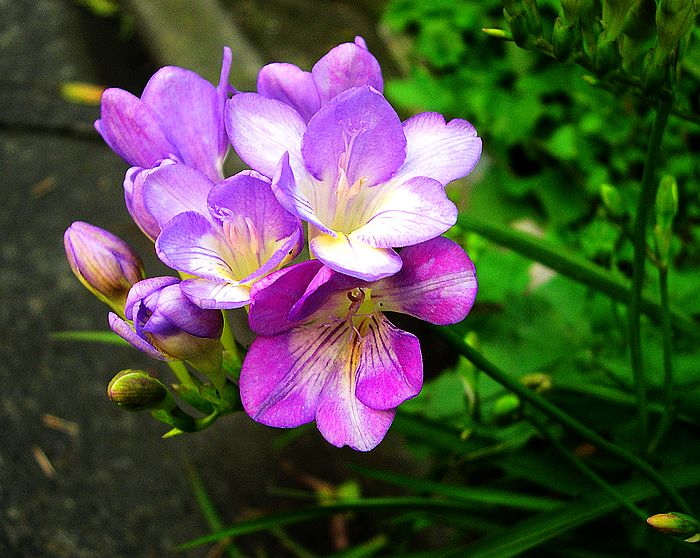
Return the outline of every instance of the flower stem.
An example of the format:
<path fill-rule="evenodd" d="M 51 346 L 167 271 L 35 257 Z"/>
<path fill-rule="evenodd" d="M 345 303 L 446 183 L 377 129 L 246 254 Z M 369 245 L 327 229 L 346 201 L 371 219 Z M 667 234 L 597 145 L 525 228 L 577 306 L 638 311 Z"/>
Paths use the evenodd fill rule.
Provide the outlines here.
<path fill-rule="evenodd" d="M 190 374 L 185 365 L 182 361 L 167 361 L 168 364 L 180 383 L 183 384 L 194 387 L 196 384 L 193 378 Z"/>
<path fill-rule="evenodd" d="M 223 311 L 224 324 L 221 342 L 224 349 L 229 352 L 231 357 L 239 362 L 240 358 L 237 345 L 230 326 L 230 322 L 227 311 Z"/>
<path fill-rule="evenodd" d="M 663 135 L 670 109 L 670 104 L 660 101 L 656 113 L 655 119 L 650 132 L 633 231 L 634 258 L 633 263 L 633 277 L 628 309 L 630 355 L 637 400 L 638 420 L 638 436 L 640 450 L 645 453 L 648 449 L 649 429 L 647 386 L 643 365 L 643 357 L 641 343 L 641 306 L 645 264 L 647 250 L 646 231 L 649 211 L 653 204 L 657 188 L 656 172 Z"/>
<path fill-rule="evenodd" d="M 470 346 L 463 342 L 462 335 L 454 328 L 448 327 L 439 329 L 457 351 L 494 380 L 529 404 L 538 409 L 556 422 L 568 428 L 603 450 L 627 463 L 644 475 L 664 494 L 670 499 L 674 506 L 685 513 L 692 515 L 688 505 L 671 485 L 647 462 L 628 450 L 606 439 L 561 409 L 535 393 L 510 376 Z"/>
<path fill-rule="evenodd" d="M 642 521 L 645 522 L 648 515 L 633 503 L 626 498 L 614 487 L 576 456 L 572 451 L 568 450 L 556 436 L 548 429 L 546 424 L 542 420 L 537 417 L 531 415 L 527 417 L 534 425 L 549 441 L 556 450 L 564 457 L 582 474 L 620 502 L 620 504 Z"/>
<path fill-rule="evenodd" d="M 675 407 L 674 394 L 675 390 L 672 366 L 671 351 L 671 322 L 668 299 L 668 269 L 664 264 L 658 267 L 660 297 L 662 312 L 661 335 L 663 358 L 664 388 L 664 404 L 662 416 L 656 431 L 649 446 L 649 453 L 651 453 L 658 445 L 670 427 L 675 417 Z"/>
<path fill-rule="evenodd" d="M 462 230 L 471 231 L 488 240 L 540 263 L 565 276 L 600 292 L 617 301 L 628 303 L 631 295 L 626 282 L 600 267 L 586 260 L 568 253 L 564 250 L 543 240 L 507 227 L 487 222 L 465 214 L 458 217 L 458 225 Z M 671 309 L 672 325 L 679 330 L 700 341 L 700 324 L 681 312 Z M 660 305 L 648 297 L 641 297 L 641 311 L 660 324 L 662 311 Z"/>

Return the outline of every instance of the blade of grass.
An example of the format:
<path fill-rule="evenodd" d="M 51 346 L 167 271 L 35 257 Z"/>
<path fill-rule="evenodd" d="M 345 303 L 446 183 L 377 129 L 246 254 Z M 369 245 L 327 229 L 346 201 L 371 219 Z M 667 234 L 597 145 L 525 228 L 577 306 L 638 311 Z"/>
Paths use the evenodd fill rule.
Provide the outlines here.
<path fill-rule="evenodd" d="M 365 542 L 343 551 L 332 554 L 327 558 L 366 558 L 374 555 L 388 545 L 389 541 L 385 535 L 378 535 Z"/>
<path fill-rule="evenodd" d="M 448 497 L 469 504 L 485 505 L 490 506 L 494 505 L 533 511 L 549 511 L 562 506 L 563 502 L 550 499 L 510 491 L 453 485 L 413 477 L 401 474 L 367 468 L 350 464 L 345 465 L 352 471 L 366 477 L 419 491 L 426 492 Z"/>
<path fill-rule="evenodd" d="M 192 490 L 201 512 L 210 530 L 214 532 L 219 531 L 223 528 L 223 524 L 214 505 L 209 496 L 202 480 L 197 471 L 191 462 L 186 461 L 185 466 L 187 474 Z M 221 540 L 225 545 L 226 554 L 231 558 L 241 558 L 241 554 L 237 550 L 233 544 L 231 536 Z"/>
<path fill-rule="evenodd" d="M 396 510 L 408 509 L 413 510 L 450 510 L 454 513 L 473 511 L 463 503 L 446 500 L 422 498 L 369 498 L 326 505 L 303 508 L 274 514 L 237 523 L 216 533 L 200 537 L 177 546 L 177 550 L 187 550 L 219 540 L 226 537 L 243 535 L 267 530 L 281 526 L 302 522 L 329 515 L 350 511 L 363 512 L 363 511 Z"/>
<path fill-rule="evenodd" d="M 514 251 L 546 266 L 561 274 L 598 291 L 613 299 L 626 304 L 630 301 L 631 291 L 624 280 L 613 275 L 604 269 L 584 259 L 568 253 L 564 250 L 542 239 L 502 226 L 486 222 L 465 214 L 460 214 L 457 225 L 463 230 L 473 232 L 494 243 Z M 670 309 L 673 327 L 700 340 L 700 324 L 678 310 Z M 662 307 L 648 296 L 642 296 L 640 304 L 640 311 L 658 323 L 662 320 Z"/>
<path fill-rule="evenodd" d="M 59 341 L 87 342 L 118 345 L 125 346 L 130 346 L 127 342 L 111 331 L 98 331 L 87 330 L 83 331 L 68 331 L 52 332 L 49 338 Z"/>

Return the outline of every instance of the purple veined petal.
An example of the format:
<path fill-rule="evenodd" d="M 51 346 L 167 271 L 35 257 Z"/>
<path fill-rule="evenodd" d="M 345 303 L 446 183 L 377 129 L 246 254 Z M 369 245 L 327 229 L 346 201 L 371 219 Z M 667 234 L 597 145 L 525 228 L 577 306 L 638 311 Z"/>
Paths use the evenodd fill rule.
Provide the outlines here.
<path fill-rule="evenodd" d="M 299 298 L 303 296 L 310 282 L 323 266 L 318 260 L 309 260 L 304 262 L 282 269 L 263 278 L 254 284 L 251 290 L 251 302 L 249 314 L 249 325 L 254 332 L 260 335 L 270 336 L 286 331 L 298 325 L 297 321 L 289 318 L 290 311 Z"/>
<path fill-rule="evenodd" d="M 173 360 L 167 357 L 142 338 L 137 335 L 130 325 L 115 314 L 110 311 L 108 318 L 110 327 L 113 332 L 137 349 L 143 352 L 150 357 L 159 360 L 168 361 L 166 360 Z"/>
<path fill-rule="evenodd" d="M 212 84 L 194 72 L 179 67 L 163 67 L 151 77 L 140 99 L 157 114 L 162 122 L 165 134 L 176 147 L 182 162 L 201 171 L 216 182 L 222 177 L 219 145 L 223 122 L 217 90 Z"/>
<path fill-rule="evenodd" d="M 349 300 L 346 293 L 357 287 L 368 286 L 366 282 L 351 276 L 336 272 L 324 265 L 309 283 L 304 293 L 289 311 L 289 319 L 301 322 L 308 320 L 318 311 L 322 309 L 330 315 L 336 311 L 346 313 L 349 306 Z"/>
<path fill-rule="evenodd" d="M 322 233 L 311 240 L 310 251 L 322 262 L 333 270 L 367 281 L 374 281 L 392 275 L 400 270 L 402 265 L 401 259 L 395 251 L 389 248 L 376 248 L 342 233 L 338 233 L 337 239 Z"/>
<path fill-rule="evenodd" d="M 346 365 L 349 343 L 350 328 L 344 321 L 328 326 L 297 327 L 271 337 L 260 336 L 255 339 L 245 358 L 241 372 L 240 385 L 241 398 L 245 411 L 257 422 L 276 427 L 293 427 L 312 421 L 315 415 L 318 397 L 324 385 Z"/>
<path fill-rule="evenodd" d="M 319 397 L 316 415 L 317 427 L 327 441 L 338 448 L 347 445 L 358 451 L 369 451 L 380 443 L 391 425 L 395 414 L 395 410 L 375 410 L 362 403 L 356 396 L 356 366 L 358 355 L 345 355 L 345 366 L 332 375 L 325 384 Z"/>
<path fill-rule="evenodd" d="M 297 218 L 282 207 L 273 193 L 269 182 L 244 174 L 239 174 L 220 183 L 210 192 L 208 203 L 212 216 L 220 222 L 224 232 L 228 237 L 233 259 L 229 261 L 234 274 L 242 282 L 251 282 L 275 269 L 285 260 L 298 254 L 302 247 L 303 235 L 300 222 Z"/>
<path fill-rule="evenodd" d="M 272 184 L 272 191 L 282 207 L 290 213 L 312 224 L 325 233 L 335 237 L 335 232 L 323 225 L 316 214 L 311 200 L 304 187 L 307 183 L 296 181 L 289 162 L 289 155 L 286 151 L 280 160 L 273 177 Z"/>
<path fill-rule="evenodd" d="M 218 111 L 219 121 L 219 160 L 223 163 L 229 147 L 228 137 L 226 132 L 224 118 L 225 104 L 229 95 L 230 86 L 228 82 L 232 59 L 232 50 L 227 46 L 223 46 L 222 64 L 219 82 L 217 89 Z"/>
<path fill-rule="evenodd" d="M 195 337 L 217 339 L 221 336 L 223 325 L 223 315 L 219 312 L 202 309 L 189 300 L 181 289 L 181 283 L 167 286 L 147 296 L 147 306 L 153 310 L 153 316 L 158 315 L 168 322 L 171 326 Z M 146 331 L 158 333 L 158 331 L 144 327 Z"/>
<path fill-rule="evenodd" d="M 301 144 L 306 125 L 299 113 L 289 106 L 280 101 L 252 93 L 241 93 L 236 95 L 227 102 L 225 115 L 227 132 L 232 145 L 237 153 L 250 167 L 268 177 L 272 177 L 280 159 L 285 152 L 290 152 L 290 163 L 296 175 L 302 176 L 305 172 L 301 157 Z"/>
<path fill-rule="evenodd" d="M 406 400 L 416 396 L 421 391 L 423 376 L 423 366 L 419 341 L 415 336 L 392 325 L 381 313 L 369 318 L 367 329 L 363 332 L 357 376 L 356 395 L 361 402 L 374 409 L 393 409 Z"/>
<path fill-rule="evenodd" d="M 369 86 L 352 88 L 337 96 L 319 110 L 310 121 L 302 142 L 301 148 L 304 162 L 309 172 L 318 179 L 335 186 L 342 168 L 345 172 L 349 187 L 362 180 L 361 184 L 368 187 L 382 183 L 394 175 L 405 160 L 406 139 L 398 115 L 380 93 Z M 355 49 L 362 50 L 358 47 L 353 45 Z M 297 177 L 296 169 L 292 166 Z"/>
<path fill-rule="evenodd" d="M 193 211 L 208 217 L 209 213 L 207 202 L 207 197 L 215 184 L 205 175 L 196 169 L 180 163 L 176 163 L 155 169 L 147 175 L 143 181 L 142 192 L 144 204 L 148 212 L 156 221 L 161 230 L 176 215 L 189 211 Z"/>
<path fill-rule="evenodd" d="M 325 104 L 344 91 L 355 87 L 370 86 L 380 92 L 384 89 L 380 65 L 375 58 L 367 49 L 365 44 L 359 44 L 355 43 L 344 43 L 332 49 L 315 64 L 312 70 L 312 74 L 319 94 L 321 105 Z M 359 39 L 364 43 L 364 39 Z"/>
<path fill-rule="evenodd" d="M 113 150 L 131 165 L 150 169 L 158 161 L 178 154 L 177 148 L 166 135 L 159 115 L 150 107 L 141 100 L 128 92 L 117 88 L 109 88 L 103 93 L 101 101 L 101 119 L 95 123 L 95 127 L 109 146 Z"/>
<path fill-rule="evenodd" d="M 154 292 L 167 286 L 177 284 L 179 279 L 167 276 L 163 276 L 145 279 L 133 285 L 130 290 L 125 305 L 125 317 L 134 321 L 134 307 L 138 302 Z"/>
<path fill-rule="evenodd" d="M 160 233 L 161 228 L 157 221 L 146 207 L 143 192 L 143 185 L 145 180 L 149 174 L 175 162 L 169 159 L 165 159 L 152 168 L 144 169 L 137 167 L 132 167 L 127 170 L 123 184 L 125 197 L 126 207 L 134 221 L 144 234 L 154 242 Z"/>
<path fill-rule="evenodd" d="M 392 183 L 377 187 L 372 193 L 377 197 L 372 206 L 373 215 L 368 222 L 351 233 L 349 237 L 376 247 L 386 248 L 407 246 L 425 241 L 440 235 L 456 223 L 459 210 L 447 196 L 443 185 L 436 180 L 425 177 L 416 177 L 403 184 Z"/>
<path fill-rule="evenodd" d="M 407 141 L 405 162 L 394 179 L 398 181 L 404 181 L 417 176 L 425 176 L 433 178 L 445 185 L 470 173 L 480 158 L 482 146 L 482 142 L 473 126 L 464 119 L 454 119 L 447 123 L 442 115 L 435 113 L 421 113 L 407 120 L 403 125 Z"/>
<path fill-rule="evenodd" d="M 250 302 L 250 287 L 233 282 L 219 281 L 208 279 L 197 278 L 184 280 L 181 284 L 181 288 L 184 294 L 198 307 L 204 309 L 228 309 L 239 308 L 246 305 Z"/>
<path fill-rule="evenodd" d="M 422 243 L 402 249 L 400 254 L 403 261 L 403 267 L 400 272 L 379 282 L 373 286 L 372 297 L 374 301 L 381 304 L 381 309 L 385 311 L 394 311 L 408 314 L 437 325 L 446 325 L 456 323 L 464 319 L 469 312 L 476 298 L 477 284 L 474 265 L 461 247 L 452 240 L 443 237 L 439 237 Z"/>
<path fill-rule="evenodd" d="M 283 63 L 273 63 L 265 66 L 261 69 L 257 79 L 257 93 L 265 97 L 278 100 L 294 108 L 307 123 L 320 107 L 320 100 L 312 74 L 302 70 L 293 64 Z"/>
<path fill-rule="evenodd" d="M 166 265 L 183 272 L 199 277 L 217 280 L 237 281 L 228 262 L 232 260 L 233 256 L 224 236 L 205 216 L 194 212 L 185 212 L 175 216 L 164 228 L 156 242 L 156 252 L 158 256 Z"/>

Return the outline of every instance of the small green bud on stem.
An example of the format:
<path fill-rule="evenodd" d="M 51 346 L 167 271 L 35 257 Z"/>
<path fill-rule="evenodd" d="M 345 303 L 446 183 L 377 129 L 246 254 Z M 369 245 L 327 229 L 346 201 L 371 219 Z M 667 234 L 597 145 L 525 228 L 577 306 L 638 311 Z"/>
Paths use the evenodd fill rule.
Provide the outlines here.
<path fill-rule="evenodd" d="M 693 517 L 677 512 L 668 512 L 670 513 L 656 514 L 646 519 L 647 523 L 659 532 L 674 536 L 682 537 L 688 542 L 698 542 L 700 539 L 700 523 Z"/>
<path fill-rule="evenodd" d="M 624 217 L 627 212 L 623 201 L 618 189 L 611 185 L 606 183 L 605 183 L 600 186 L 600 195 L 604 205 L 609 215 L 614 218 L 617 219 Z"/>
<path fill-rule="evenodd" d="M 537 46 L 538 39 L 540 39 L 542 34 L 542 25 L 538 9 L 535 0 L 503 0 L 504 10 L 504 15 L 510 26 L 513 38 L 516 44 L 522 48 L 533 49 Z"/>
<path fill-rule="evenodd" d="M 108 398 L 119 406 L 128 410 L 137 411 L 156 408 L 169 409 L 173 408 L 175 404 L 165 385 L 156 378 L 140 370 L 127 369 L 118 373 L 110 382 L 107 389 Z"/>
<path fill-rule="evenodd" d="M 655 201 L 656 217 L 656 224 L 654 228 L 654 237 L 656 248 L 656 255 L 661 265 L 667 266 L 669 256 L 672 237 L 672 227 L 673 221 L 678 209 L 678 192 L 676 180 L 671 175 L 667 175 L 661 178 Z"/>

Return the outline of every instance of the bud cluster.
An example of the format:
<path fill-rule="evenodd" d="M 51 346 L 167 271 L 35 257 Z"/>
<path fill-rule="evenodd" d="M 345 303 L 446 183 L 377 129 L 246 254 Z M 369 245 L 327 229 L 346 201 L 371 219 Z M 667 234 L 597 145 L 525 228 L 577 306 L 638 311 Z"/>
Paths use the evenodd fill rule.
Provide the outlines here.
<path fill-rule="evenodd" d="M 604 78 L 612 83 L 639 87 L 647 94 L 668 94 L 672 89 L 676 74 L 678 54 L 700 10 L 694 0 L 661 0 L 655 3 L 648 0 L 561 0 L 560 15 L 552 22 L 543 21 L 535 0 L 503 0 L 504 16 L 510 27 L 509 37 L 520 47 L 544 52 L 560 61 L 573 60 L 600 78 Z M 493 30 L 487 30 L 494 36 Z"/>

